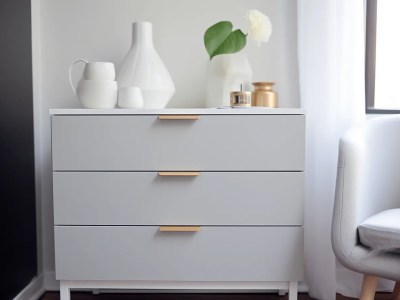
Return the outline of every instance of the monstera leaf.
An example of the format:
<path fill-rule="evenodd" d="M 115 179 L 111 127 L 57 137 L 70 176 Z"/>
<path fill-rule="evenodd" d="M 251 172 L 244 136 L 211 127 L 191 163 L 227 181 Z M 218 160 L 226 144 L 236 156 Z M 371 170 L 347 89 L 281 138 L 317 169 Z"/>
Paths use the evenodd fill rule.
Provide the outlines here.
<path fill-rule="evenodd" d="M 208 28 L 204 35 L 204 43 L 211 60 L 214 56 L 222 54 L 227 54 L 234 53 L 238 52 L 245 47 L 246 43 L 246 35 L 239 29 L 232 31 L 233 27 L 232 23 L 228 21 L 221 21 Z"/>

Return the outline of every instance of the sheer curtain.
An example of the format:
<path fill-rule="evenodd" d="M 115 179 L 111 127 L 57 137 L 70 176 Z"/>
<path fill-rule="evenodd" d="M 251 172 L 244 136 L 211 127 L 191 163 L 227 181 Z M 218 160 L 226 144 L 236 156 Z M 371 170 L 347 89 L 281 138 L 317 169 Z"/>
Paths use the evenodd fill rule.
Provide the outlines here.
<path fill-rule="evenodd" d="M 330 232 L 335 186 L 339 137 L 351 126 L 365 119 L 364 70 L 364 27 L 364 0 L 298 0 L 298 51 L 301 106 L 307 110 L 306 192 L 305 197 L 305 280 L 311 296 L 318 299 L 333 300 L 337 291 L 336 278 L 336 261 L 331 246 Z M 360 282 L 349 275 L 349 286 L 360 286 Z M 351 273 L 339 265 L 338 269 L 341 275 Z M 338 284 L 342 281 L 338 278 Z"/>

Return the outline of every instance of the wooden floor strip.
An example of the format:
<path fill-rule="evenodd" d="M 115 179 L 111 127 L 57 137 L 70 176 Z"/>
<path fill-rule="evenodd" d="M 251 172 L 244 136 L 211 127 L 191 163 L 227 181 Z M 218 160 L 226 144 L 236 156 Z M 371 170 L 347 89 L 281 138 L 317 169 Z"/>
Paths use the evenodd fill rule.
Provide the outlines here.
<path fill-rule="evenodd" d="M 230 294 L 222 293 L 150 293 L 117 293 L 119 294 L 102 293 L 95 295 L 91 293 L 73 292 L 71 295 L 71 300 L 144 300 L 285 300 L 289 298 L 287 296 L 278 296 L 277 294 L 265 293 L 228 293 Z M 48 292 L 39 300 L 59 300 L 59 292 Z M 306 294 L 299 294 L 298 300 L 314 300 Z"/>

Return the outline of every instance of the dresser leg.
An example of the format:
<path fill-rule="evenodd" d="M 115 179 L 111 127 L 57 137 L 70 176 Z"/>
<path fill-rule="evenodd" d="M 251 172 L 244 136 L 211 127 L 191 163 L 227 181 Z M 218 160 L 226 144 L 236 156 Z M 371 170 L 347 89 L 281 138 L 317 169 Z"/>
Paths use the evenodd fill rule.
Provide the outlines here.
<path fill-rule="evenodd" d="M 70 300 L 70 289 L 67 282 L 65 281 L 60 281 L 60 300 Z"/>
<path fill-rule="evenodd" d="M 298 282 L 294 282 L 294 281 L 289 283 L 289 298 L 287 299 L 292 300 L 297 300 L 298 286 Z"/>

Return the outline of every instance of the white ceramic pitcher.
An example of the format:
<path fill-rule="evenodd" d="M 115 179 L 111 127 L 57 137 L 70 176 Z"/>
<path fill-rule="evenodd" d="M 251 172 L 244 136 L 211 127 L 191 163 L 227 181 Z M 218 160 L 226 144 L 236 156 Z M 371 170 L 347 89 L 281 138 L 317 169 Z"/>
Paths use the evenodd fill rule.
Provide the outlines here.
<path fill-rule="evenodd" d="M 72 82 L 71 77 L 73 67 L 77 64 L 81 62 L 85 63 L 85 67 L 83 72 L 82 79 L 89 80 L 115 80 L 115 71 L 114 64 L 111 62 L 89 62 L 83 59 L 79 59 L 77 60 L 71 64 L 69 71 L 70 80 L 72 86 Z"/>
<path fill-rule="evenodd" d="M 69 78 L 72 89 L 77 97 L 85 108 L 114 108 L 117 102 L 117 83 L 115 80 L 115 71 L 114 64 L 110 62 L 89 62 L 83 59 L 79 59 L 72 63 L 69 69 Z M 77 85 L 76 89 L 72 81 L 72 71 L 75 65 L 81 62 L 85 63 L 85 67 L 82 76 Z"/>

